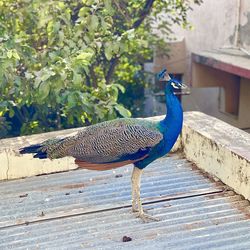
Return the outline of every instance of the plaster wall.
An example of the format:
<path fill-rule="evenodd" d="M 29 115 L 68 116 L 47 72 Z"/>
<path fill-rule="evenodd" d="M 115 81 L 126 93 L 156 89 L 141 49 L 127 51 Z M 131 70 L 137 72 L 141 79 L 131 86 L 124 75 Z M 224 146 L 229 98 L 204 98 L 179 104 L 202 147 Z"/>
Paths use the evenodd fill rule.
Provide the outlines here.
<path fill-rule="evenodd" d="M 250 0 L 220 0 L 216 1 L 208 0 L 204 0 L 201 5 L 192 5 L 193 10 L 188 13 L 188 19 L 193 26 L 192 30 L 186 30 L 178 26 L 173 27 L 174 34 L 177 40 L 185 40 L 185 50 L 181 57 L 178 53 L 178 59 L 175 64 L 174 56 L 173 54 L 169 61 L 166 57 L 162 62 L 162 66 L 166 66 L 167 68 L 171 68 L 171 73 L 180 72 L 180 65 L 185 65 L 183 72 L 183 81 L 192 86 L 192 66 L 191 53 L 197 53 L 208 50 L 218 50 L 224 48 L 241 47 L 250 53 Z M 220 102 L 221 99 L 219 87 L 210 86 L 212 91 L 202 88 L 202 79 L 199 83 L 199 86 L 193 86 L 190 96 L 183 96 L 182 101 L 183 107 L 185 111 L 200 111 L 216 117 L 242 128 L 246 128 L 250 125 L 245 121 L 241 121 L 241 118 L 235 119 L 220 112 L 221 103 Z M 242 118 L 244 117 L 242 105 L 246 103 L 246 98 L 241 96 L 239 98 L 243 98 L 244 100 L 240 100 L 239 104 L 242 109 L 240 112 Z M 233 103 L 234 113 L 237 113 L 238 106 Z M 160 69 L 159 60 L 155 58 L 155 63 Z M 227 106 L 228 108 L 231 104 L 227 102 Z M 211 100 L 208 106 L 207 100 Z M 240 88 L 247 88 L 245 85 Z M 235 98 L 231 98 L 232 103 Z M 233 88 L 231 92 L 235 92 Z"/>

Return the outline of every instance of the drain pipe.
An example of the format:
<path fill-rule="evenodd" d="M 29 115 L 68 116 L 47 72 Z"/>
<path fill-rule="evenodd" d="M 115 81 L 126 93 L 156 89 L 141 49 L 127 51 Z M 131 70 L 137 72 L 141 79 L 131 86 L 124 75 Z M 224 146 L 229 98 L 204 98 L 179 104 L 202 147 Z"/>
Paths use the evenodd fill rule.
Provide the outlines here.
<path fill-rule="evenodd" d="M 236 17 L 237 21 L 237 25 L 235 35 L 234 45 L 235 47 L 240 49 L 243 52 L 249 56 L 250 56 L 250 52 L 245 49 L 241 47 L 239 34 L 240 28 L 240 21 L 241 17 L 240 16 L 241 14 L 242 0 L 237 0 L 237 15 Z"/>
<path fill-rule="evenodd" d="M 240 39 L 239 38 L 240 21 L 241 7 L 241 0 L 237 0 L 237 7 L 236 20 L 237 24 L 235 33 L 234 46 L 234 47 L 239 48 Z"/>
<path fill-rule="evenodd" d="M 222 49 L 237 49 L 241 51 L 249 56 L 250 56 L 250 52 L 245 49 L 241 47 L 240 41 L 240 37 L 239 33 L 240 29 L 241 10 L 242 4 L 242 0 L 237 0 L 237 5 L 236 22 L 237 22 L 236 27 L 234 41 L 232 46 L 223 46 Z"/>

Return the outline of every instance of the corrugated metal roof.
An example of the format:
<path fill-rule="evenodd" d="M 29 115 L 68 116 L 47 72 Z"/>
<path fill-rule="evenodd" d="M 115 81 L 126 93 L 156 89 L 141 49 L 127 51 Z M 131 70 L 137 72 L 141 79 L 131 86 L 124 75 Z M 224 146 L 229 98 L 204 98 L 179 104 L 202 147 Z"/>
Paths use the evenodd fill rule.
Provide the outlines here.
<path fill-rule="evenodd" d="M 146 168 L 142 178 L 142 193 L 144 208 L 148 209 L 148 213 L 160 219 L 159 222 L 144 223 L 131 213 L 131 194 L 130 181 L 131 167 L 122 168 L 114 171 L 98 172 L 83 170 L 47 175 L 0 183 L 1 198 L 0 203 L 0 249 L 139 249 L 250 249 L 250 216 L 249 203 L 240 196 L 231 191 L 225 191 L 225 187 L 221 183 L 213 182 L 206 178 L 187 161 L 176 156 L 172 156 L 157 161 Z M 131 237 L 132 241 L 122 242 L 123 236 Z"/>

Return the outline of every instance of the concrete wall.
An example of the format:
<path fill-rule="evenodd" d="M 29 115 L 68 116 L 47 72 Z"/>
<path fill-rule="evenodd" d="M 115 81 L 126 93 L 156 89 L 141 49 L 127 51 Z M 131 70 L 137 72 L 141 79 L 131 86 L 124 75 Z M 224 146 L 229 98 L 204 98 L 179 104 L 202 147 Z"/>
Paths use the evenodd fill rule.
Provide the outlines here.
<path fill-rule="evenodd" d="M 56 172 L 69 170 L 77 168 L 75 164 L 73 158 L 65 158 L 54 161 L 48 160 L 43 160 L 35 159 L 30 155 L 20 155 L 18 150 L 22 147 L 29 145 L 38 143 L 50 138 L 67 135 L 75 132 L 80 129 L 69 129 L 60 131 L 45 133 L 28 136 L 24 136 L 13 138 L 0 140 L 0 180 L 6 180 L 26 177 L 43 174 Z"/>
<path fill-rule="evenodd" d="M 237 193 L 241 194 L 246 198 L 250 200 L 250 135 L 247 133 L 236 128 L 213 117 L 211 117 L 199 112 L 187 112 L 185 118 L 185 123 L 182 131 L 181 140 L 184 154 L 187 159 L 195 163 L 199 167 L 213 176 L 218 178 L 230 187 L 234 189 Z"/>
<path fill-rule="evenodd" d="M 191 61 L 191 53 L 193 52 L 198 53 L 205 50 L 216 50 L 229 47 L 241 47 L 250 52 L 250 0 L 220 0 L 216 1 L 208 0 L 204 0 L 201 5 L 193 5 L 193 11 L 190 11 L 188 15 L 188 19 L 194 28 L 191 30 L 185 30 L 178 26 L 172 27 L 177 40 L 185 40 L 185 53 L 177 56 L 178 60 L 174 64 L 175 58 L 174 54 L 170 59 L 165 58 L 165 63 L 162 62 L 162 66 L 170 67 L 172 73 L 181 71 L 184 62 L 185 68 L 183 71 L 183 81 L 192 84 Z M 190 111 L 194 110 L 204 112 L 236 125 L 245 123 L 243 121 L 239 121 L 234 122 L 231 118 L 220 112 L 220 100 L 223 97 L 218 95 L 222 92 L 219 88 L 211 88 L 211 91 L 198 87 L 200 88 L 194 88 L 190 96 L 183 96 L 182 103 L 185 111 Z M 160 60 L 156 58 L 154 62 L 159 69 L 160 67 Z M 207 100 L 213 100 L 213 102 L 208 105 Z M 249 127 L 246 123 L 245 128 Z"/>
<path fill-rule="evenodd" d="M 219 1 L 204 0 L 202 4 L 193 6 L 193 11 L 190 11 L 188 15 L 188 19 L 194 28 L 191 30 L 185 30 L 178 26 L 172 28 L 177 39 L 185 39 L 186 53 L 184 60 L 186 61 L 187 68 L 185 74 L 185 80 L 190 83 L 191 79 L 191 66 L 190 53 L 195 52 L 199 52 L 205 50 L 219 49 L 225 47 L 241 46 L 250 51 L 250 0 L 217 0 Z M 238 29 L 238 35 L 237 32 L 237 27 Z"/>
<path fill-rule="evenodd" d="M 250 51 L 250 1 L 248 0 L 241 0 L 240 9 L 240 17 L 239 36 L 239 46 L 241 46 L 247 50 Z"/>
<path fill-rule="evenodd" d="M 174 34 L 178 40 L 185 39 L 186 53 L 183 57 L 186 65 L 186 69 L 184 73 L 184 79 L 187 83 L 191 81 L 191 52 L 198 52 L 204 50 L 218 49 L 225 46 L 231 46 L 234 41 L 236 26 L 238 18 L 237 17 L 237 0 L 217 0 L 219 1 L 204 0 L 201 5 L 192 5 L 193 10 L 189 12 L 188 17 L 189 22 L 193 25 L 193 30 L 188 30 L 184 29 L 179 26 L 172 27 Z M 246 10 L 241 9 L 241 15 L 245 15 Z M 250 33 L 249 36 L 250 39 Z"/>

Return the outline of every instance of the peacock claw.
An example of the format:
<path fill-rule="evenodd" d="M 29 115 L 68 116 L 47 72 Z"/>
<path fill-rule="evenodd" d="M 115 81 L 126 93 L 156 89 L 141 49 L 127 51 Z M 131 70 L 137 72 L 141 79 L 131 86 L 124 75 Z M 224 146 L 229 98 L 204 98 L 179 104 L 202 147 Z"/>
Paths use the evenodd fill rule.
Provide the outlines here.
<path fill-rule="evenodd" d="M 138 213 L 136 217 L 137 217 L 143 220 L 143 222 L 147 223 L 151 221 L 159 221 L 161 220 L 150 215 L 143 213 Z"/>
<path fill-rule="evenodd" d="M 132 208 L 132 213 L 139 213 L 139 209 L 137 208 Z M 144 208 L 143 210 L 144 212 L 149 210 Z"/>
<path fill-rule="evenodd" d="M 138 213 L 140 211 L 136 208 L 132 208 L 132 213 Z"/>

